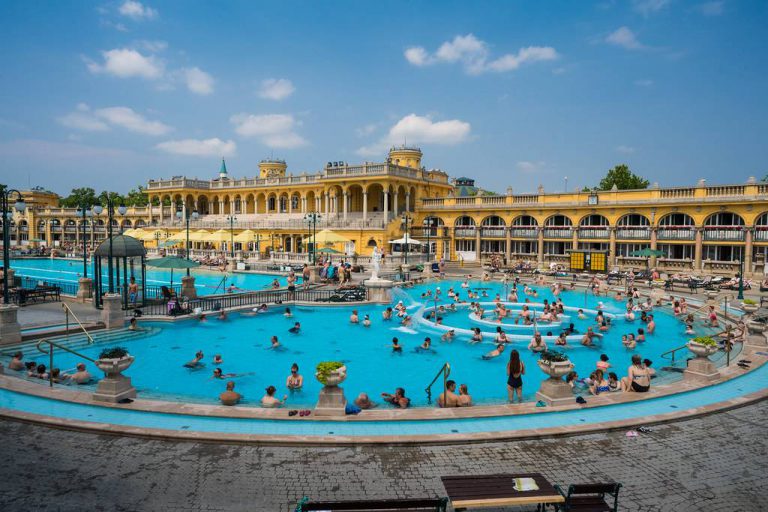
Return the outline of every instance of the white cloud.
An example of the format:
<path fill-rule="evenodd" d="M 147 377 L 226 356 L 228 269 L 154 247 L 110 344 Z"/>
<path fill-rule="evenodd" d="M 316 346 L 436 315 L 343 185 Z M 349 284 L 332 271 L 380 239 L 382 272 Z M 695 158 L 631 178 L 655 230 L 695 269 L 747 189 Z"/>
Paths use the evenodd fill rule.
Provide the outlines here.
<path fill-rule="evenodd" d="M 518 161 L 516 164 L 517 169 L 522 172 L 529 173 L 534 173 L 539 171 L 543 169 L 545 165 L 545 161 Z"/>
<path fill-rule="evenodd" d="M 149 135 L 163 135 L 171 131 L 171 127 L 159 121 L 151 121 L 127 107 L 108 107 L 91 111 L 90 107 L 83 103 L 79 103 L 76 111 L 56 119 L 59 123 L 66 127 L 83 131 L 108 131 L 111 126 L 119 127 L 138 133 Z"/>
<path fill-rule="evenodd" d="M 697 10 L 702 14 L 706 16 L 719 16 L 723 14 L 724 10 L 724 1 L 709 1 L 701 4 L 697 6 Z"/>
<path fill-rule="evenodd" d="M 137 20 L 150 20 L 156 18 L 158 14 L 157 10 L 144 5 L 137 1 L 131 0 L 127 0 L 119 7 L 118 12 L 122 15 Z"/>
<path fill-rule="evenodd" d="M 624 145 L 620 145 L 615 148 L 615 150 L 619 153 L 626 154 L 630 154 L 635 152 L 635 148 L 630 146 Z"/>
<path fill-rule="evenodd" d="M 159 121 L 152 121 L 148 120 L 128 107 L 110 107 L 99 109 L 94 111 L 95 115 L 113 125 L 121 127 L 133 132 L 156 136 L 165 134 L 171 131 L 171 127 Z"/>
<path fill-rule="evenodd" d="M 202 156 L 206 157 L 215 156 L 226 157 L 235 155 L 236 149 L 236 143 L 231 140 L 224 141 L 218 138 L 203 139 L 193 139 L 171 140 L 160 143 L 155 146 L 158 149 L 169 153 L 190 156 Z"/>
<path fill-rule="evenodd" d="M 165 51 L 168 47 L 168 42 L 161 40 L 139 40 L 134 43 L 135 47 L 154 53 Z"/>
<path fill-rule="evenodd" d="M 235 130 L 240 136 L 257 138 L 265 145 L 276 148 L 293 148 L 306 145 L 307 141 L 295 132 L 296 127 L 301 125 L 290 114 L 273 114 L 257 115 L 241 113 L 231 116 L 230 121 L 235 126 Z"/>
<path fill-rule="evenodd" d="M 262 80 L 260 89 L 258 93 L 261 98 L 278 101 L 288 97 L 295 92 L 295 88 L 291 81 L 287 79 L 277 79 L 271 78 L 271 79 Z"/>
<path fill-rule="evenodd" d="M 455 145 L 467 140 L 471 130 L 471 125 L 458 119 L 434 122 L 428 117 L 409 114 L 401 119 L 389 129 L 387 135 L 377 142 L 371 145 L 358 148 L 357 153 L 362 156 L 371 156 L 382 155 L 386 148 L 394 144 L 399 144 L 406 140 L 419 144 Z"/>
<path fill-rule="evenodd" d="M 654 81 L 649 79 L 641 79 L 639 80 L 634 81 L 634 85 L 641 87 L 650 87 L 654 85 Z"/>
<path fill-rule="evenodd" d="M 641 14 L 646 17 L 658 12 L 667 7 L 668 7 L 672 0 L 632 0 L 633 9 Z"/>
<path fill-rule="evenodd" d="M 644 47 L 638 40 L 635 34 L 626 26 L 622 26 L 610 34 L 606 38 L 606 42 L 615 45 L 628 49 L 640 49 Z"/>
<path fill-rule="evenodd" d="M 139 77 L 152 80 L 162 77 L 164 73 L 164 63 L 154 56 L 145 56 L 136 50 L 125 48 L 122 48 L 101 52 L 105 63 L 99 64 L 86 58 L 86 63 L 89 70 L 93 73 L 105 73 L 122 78 Z"/>
<path fill-rule="evenodd" d="M 209 74 L 196 67 L 183 69 L 184 78 L 187 86 L 190 91 L 196 94 L 203 95 L 207 95 L 212 93 L 214 89 L 214 78 Z"/>
<path fill-rule="evenodd" d="M 407 48 L 404 53 L 405 58 L 410 64 L 420 67 L 441 63 L 461 63 L 466 73 L 475 75 L 487 72 L 505 72 L 518 69 L 522 64 L 557 59 L 558 55 L 554 48 L 548 47 L 531 46 L 519 49 L 517 53 L 505 54 L 497 58 L 489 60 L 489 53 L 488 44 L 471 34 L 455 36 L 453 40 L 444 42 L 433 55 L 424 48 L 419 46 Z"/>

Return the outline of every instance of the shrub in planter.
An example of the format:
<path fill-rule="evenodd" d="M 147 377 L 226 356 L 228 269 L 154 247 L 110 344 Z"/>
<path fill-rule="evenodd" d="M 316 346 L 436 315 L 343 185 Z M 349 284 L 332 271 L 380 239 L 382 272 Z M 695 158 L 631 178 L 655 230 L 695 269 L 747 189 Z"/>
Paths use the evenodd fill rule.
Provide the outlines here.
<path fill-rule="evenodd" d="M 712 346 L 717 346 L 717 342 L 711 337 L 707 336 L 698 336 L 700 337 L 693 338 L 690 342 L 701 344 L 699 345 Z"/>
<path fill-rule="evenodd" d="M 540 360 L 548 364 L 554 362 L 564 362 L 569 361 L 568 356 L 564 352 L 555 350 L 547 350 L 540 353 Z"/>
<path fill-rule="evenodd" d="M 99 359 L 119 359 L 124 357 L 128 355 L 128 351 L 122 347 L 113 347 L 102 350 L 99 356 Z"/>
<path fill-rule="evenodd" d="M 754 300 L 746 298 L 742 300 L 742 304 L 747 305 L 754 305 L 758 304 Z"/>
<path fill-rule="evenodd" d="M 336 361 L 325 361 L 319 363 L 316 368 L 316 377 L 318 381 L 324 385 L 329 385 L 329 377 L 331 381 L 330 385 L 334 385 L 333 382 L 339 380 L 339 374 L 338 370 L 345 367 L 344 363 Z"/>

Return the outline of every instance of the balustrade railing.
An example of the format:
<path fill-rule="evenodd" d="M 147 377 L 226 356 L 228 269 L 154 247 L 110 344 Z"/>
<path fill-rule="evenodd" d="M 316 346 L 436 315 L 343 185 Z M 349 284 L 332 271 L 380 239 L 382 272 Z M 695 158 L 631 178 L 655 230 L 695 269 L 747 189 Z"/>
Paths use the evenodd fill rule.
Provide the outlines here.
<path fill-rule="evenodd" d="M 561 239 L 566 238 L 572 238 L 573 231 L 571 227 L 565 227 L 561 228 L 553 227 L 544 227 L 544 238 L 559 238 Z"/>
<path fill-rule="evenodd" d="M 521 227 L 511 227 L 510 230 L 510 236 L 513 238 L 519 238 L 532 239 L 537 238 L 537 232 L 538 228 L 534 227 L 527 228 Z"/>
<path fill-rule="evenodd" d="M 649 227 L 617 227 L 616 230 L 616 238 L 621 240 L 630 239 L 650 239 L 651 232 Z"/>
<path fill-rule="evenodd" d="M 598 227 L 589 227 L 583 226 L 579 228 L 578 234 L 578 238 L 583 239 L 606 239 L 610 237 L 610 231 L 608 228 Z"/>
<path fill-rule="evenodd" d="M 740 228 L 705 227 L 703 231 L 703 241 L 743 241 L 745 237 L 745 232 Z"/>
<path fill-rule="evenodd" d="M 659 228 L 657 231 L 657 240 L 695 240 L 695 228 L 691 227 L 670 227 L 668 228 Z"/>

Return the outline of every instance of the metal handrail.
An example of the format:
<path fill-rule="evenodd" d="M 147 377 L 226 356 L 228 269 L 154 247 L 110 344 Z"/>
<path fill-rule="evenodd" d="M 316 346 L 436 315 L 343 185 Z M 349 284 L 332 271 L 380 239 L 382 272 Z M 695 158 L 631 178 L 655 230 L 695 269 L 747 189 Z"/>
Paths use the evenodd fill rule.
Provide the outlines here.
<path fill-rule="evenodd" d="M 440 369 L 437 373 L 434 378 L 426 388 L 427 398 L 429 404 L 433 403 L 432 402 L 431 397 L 431 388 L 437 380 L 440 375 L 443 374 L 444 397 L 447 390 L 447 380 L 450 373 L 450 365 L 447 361 Z"/>
<path fill-rule="evenodd" d="M 70 313 L 81 329 L 89 340 L 90 344 L 94 344 L 94 340 L 82 323 L 75 314 L 72 310 L 66 303 L 62 302 L 62 306 L 65 310 L 66 320 L 66 331 L 68 336 L 69 330 L 69 315 Z"/>
<path fill-rule="evenodd" d="M 660 357 L 666 359 L 667 355 L 671 354 L 671 361 L 673 365 L 675 361 L 675 356 L 676 352 L 683 349 L 687 349 L 687 345 L 683 345 L 683 346 L 678 347 L 665 352 L 660 355 Z"/>
<path fill-rule="evenodd" d="M 54 342 L 46 338 L 42 338 L 36 345 L 37 349 L 44 354 L 49 354 L 49 366 L 48 370 L 49 380 L 49 386 L 53 388 L 53 377 L 52 373 L 53 367 L 53 358 L 54 352 L 53 347 L 56 347 L 73 354 L 81 358 L 93 363 L 97 362 L 93 359 L 80 353 L 70 349 L 58 343 Z M 40 344 L 47 343 L 50 349 L 46 351 Z"/>

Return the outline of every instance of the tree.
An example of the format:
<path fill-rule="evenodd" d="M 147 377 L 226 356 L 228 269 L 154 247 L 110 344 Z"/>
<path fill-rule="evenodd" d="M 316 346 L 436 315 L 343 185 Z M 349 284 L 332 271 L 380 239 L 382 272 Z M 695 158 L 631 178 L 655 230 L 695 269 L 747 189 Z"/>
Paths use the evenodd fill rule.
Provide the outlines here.
<path fill-rule="evenodd" d="M 132 189 L 125 197 L 125 206 L 145 206 L 149 203 L 148 196 L 143 188 L 140 184 L 137 189 Z"/>
<path fill-rule="evenodd" d="M 617 189 L 621 190 L 636 189 L 644 189 L 648 187 L 650 182 L 640 176 L 633 174 L 626 164 L 622 164 L 616 166 L 608 171 L 606 175 L 600 182 L 597 188 L 599 190 L 611 190 L 615 185 Z"/>
<path fill-rule="evenodd" d="M 59 207 L 76 208 L 82 205 L 87 205 L 89 206 L 95 204 L 97 200 L 96 194 L 94 189 L 89 187 L 82 188 L 77 188 L 72 190 L 69 196 L 59 199 Z"/>

